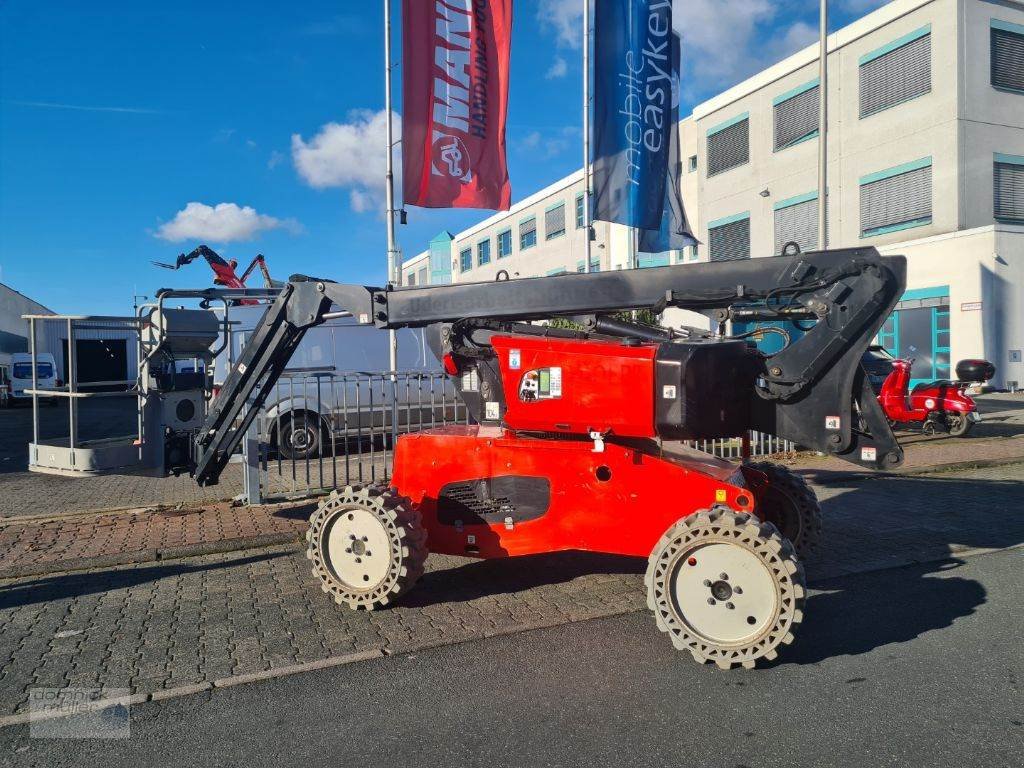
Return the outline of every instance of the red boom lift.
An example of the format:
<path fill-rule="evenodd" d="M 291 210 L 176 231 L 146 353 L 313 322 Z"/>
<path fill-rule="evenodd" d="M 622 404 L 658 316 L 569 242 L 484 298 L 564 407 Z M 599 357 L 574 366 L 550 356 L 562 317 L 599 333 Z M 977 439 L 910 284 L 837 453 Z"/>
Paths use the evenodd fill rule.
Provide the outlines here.
<path fill-rule="evenodd" d="M 320 584 L 338 603 L 365 610 L 387 605 L 409 590 L 422 573 L 427 551 L 491 559 L 572 549 L 647 557 L 646 596 L 660 629 L 701 662 L 750 667 L 792 641 L 803 616 L 805 585 L 801 559 L 820 533 L 820 512 L 814 495 L 799 477 L 773 464 L 731 463 L 684 447 L 683 440 L 737 437 L 755 428 L 872 469 L 899 466 L 903 456 L 860 364 L 861 356 L 904 290 L 906 261 L 868 247 L 732 262 L 429 287 L 373 288 L 294 276 L 269 308 L 211 406 L 183 467 L 202 485 L 215 483 L 258 409 L 246 405 L 263 402 L 305 331 L 344 310 L 381 328 L 424 327 L 476 424 L 449 426 L 399 437 L 391 487 L 347 487 L 334 491 L 311 517 L 307 553 Z M 808 333 L 770 357 L 725 333 L 729 320 L 752 322 L 781 319 L 812 321 Z M 667 306 L 709 312 L 718 331 L 650 327 L 616 319 L 621 310 L 648 309 L 660 314 Z M 536 323 L 558 317 L 573 318 L 579 331 Z"/>
<path fill-rule="evenodd" d="M 257 254 L 240 277 L 236 273 L 238 263 L 236 259 L 226 260 L 206 245 L 200 245 L 188 254 L 180 254 L 174 264 L 152 261 L 154 265 L 166 269 L 177 270 L 200 257 L 204 258 L 214 273 L 214 284 L 220 286 L 233 289 L 242 289 L 246 287 L 246 281 L 258 266 L 263 277 L 266 288 L 280 287 L 280 283 L 272 280 L 263 254 Z M 235 301 L 240 305 L 252 305 L 262 303 L 255 299 L 242 298 Z"/>

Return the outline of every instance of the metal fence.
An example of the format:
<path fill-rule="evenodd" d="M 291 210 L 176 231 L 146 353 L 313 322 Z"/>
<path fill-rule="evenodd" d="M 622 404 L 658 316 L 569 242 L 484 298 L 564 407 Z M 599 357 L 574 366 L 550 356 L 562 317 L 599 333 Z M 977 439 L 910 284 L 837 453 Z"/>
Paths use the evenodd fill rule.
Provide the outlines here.
<path fill-rule="evenodd" d="M 380 483 L 390 479 L 394 446 L 399 435 L 450 424 L 470 424 L 469 412 L 446 375 L 440 372 L 357 373 L 337 374 L 328 370 L 304 370 L 284 374 L 265 403 L 245 442 L 245 496 L 251 504 L 275 497 L 297 498 L 319 494 L 349 483 Z M 796 447 L 790 442 L 764 433 L 750 432 L 750 448 L 754 457 L 792 452 Z M 730 460 L 742 457 L 742 438 L 694 441 L 689 446 Z"/>
<path fill-rule="evenodd" d="M 252 504 L 270 495 L 292 497 L 316 494 L 345 484 L 386 482 L 390 476 L 395 441 L 400 434 L 447 425 L 470 423 L 469 412 L 446 375 L 440 372 L 354 373 L 344 374 L 311 370 L 284 373 L 267 400 L 245 444 L 246 494 Z"/>

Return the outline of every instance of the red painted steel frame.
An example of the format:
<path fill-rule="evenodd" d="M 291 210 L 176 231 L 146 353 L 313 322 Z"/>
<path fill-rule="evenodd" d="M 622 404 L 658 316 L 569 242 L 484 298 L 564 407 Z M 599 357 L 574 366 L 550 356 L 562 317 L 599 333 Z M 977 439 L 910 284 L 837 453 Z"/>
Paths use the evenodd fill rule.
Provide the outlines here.
<path fill-rule="evenodd" d="M 507 407 L 503 422 L 512 429 L 586 434 L 593 431 L 631 437 L 655 437 L 654 414 L 654 360 L 657 350 L 657 344 L 630 346 L 615 342 L 519 336 L 493 336 L 490 341 L 497 355 Z M 555 398 L 524 401 L 519 396 L 522 379 L 530 370 L 559 368 L 561 380 L 561 395 Z M 518 368 L 512 368 L 509 357 L 514 352 L 518 357 Z"/>
<path fill-rule="evenodd" d="M 569 550 L 581 550 L 647 557 L 663 533 L 680 518 L 715 504 L 724 504 L 740 512 L 753 512 L 753 493 L 745 487 L 740 467 L 696 451 L 653 455 L 658 449 L 653 440 L 640 449 L 609 443 L 601 453 L 594 452 L 592 442 L 520 437 L 500 427 L 455 426 L 404 435 L 397 442 L 392 483 L 421 509 L 431 552 L 492 558 Z M 510 475 L 548 478 L 551 488 L 550 505 L 545 515 L 507 527 L 502 523 L 466 525 L 460 529 L 437 521 L 437 499 L 441 488 L 449 483 Z"/>

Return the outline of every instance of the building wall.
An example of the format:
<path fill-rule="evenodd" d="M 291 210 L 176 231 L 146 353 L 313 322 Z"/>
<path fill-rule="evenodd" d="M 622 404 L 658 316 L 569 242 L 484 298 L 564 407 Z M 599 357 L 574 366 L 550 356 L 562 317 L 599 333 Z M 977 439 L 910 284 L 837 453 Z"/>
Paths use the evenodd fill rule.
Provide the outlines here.
<path fill-rule="evenodd" d="M 54 314 L 51 310 L 7 286 L 0 283 L 0 366 L 9 367 L 12 353 L 27 351 L 27 323 L 21 316 L 27 314 Z"/>
<path fill-rule="evenodd" d="M 992 222 L 994 215 L 993 173 L 995 153 L 1024 156 L 1024 94 L 994 89 L 991 76 L 991 21 L 997 20 L 1017 25 L 1024 31 L 1024 3 L 997 3 L 978 0 L 961 0 L 959 12 L 961 17 L 961 80 L 961 152 L 963 159 L 961 183 L 962 191 L 961 221 L 964 228 L 983 226 Z"/>
<path fill-rule="evenodd" d="M 933 165 L 933 223 L 914 229 L 912 237 L 927 236 L 959 228 L 957 116 L 958 112 L 957 72 L 959 59 L 957 9 L 959 0 L 907 0 L 891 4 L 830 36 L 829 76 L 829 232 L 832 246 L 880 245 L 907 239 L 906 231 L 861 238 L 860 179 L 866 175 L 931 156 Z M 774 152 L 774 99 L 818 78 L 816 44 L 694 110 L 699 174 L 696 197 L 701 220 L 700 240 L 708 242 L 707 223 L 741 213 L 750 212 L 752 256 L 774 255 L 774 203 L 817 191 L 818 138 L 814 138 Z M 862 119 L 859 113 L 860 60 L 863 56 L 927 25 L 931 27 L 931 92 Z M 707 131 L 745 112 L 750 116 L 750 162 L 707 178 Z M 881 27 L 871 28 L 885 17 L 891 19 Z M 706 245 L 700 255 L 707 257 Z"/>

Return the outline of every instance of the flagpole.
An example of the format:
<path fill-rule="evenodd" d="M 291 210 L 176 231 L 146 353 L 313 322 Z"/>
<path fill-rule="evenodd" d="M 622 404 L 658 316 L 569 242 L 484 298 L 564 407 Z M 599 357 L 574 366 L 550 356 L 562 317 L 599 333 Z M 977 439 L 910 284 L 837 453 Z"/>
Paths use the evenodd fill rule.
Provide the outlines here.
<path fill-rule="evenodd" d="M 592 248 L 591 191 L 590 128 L 590 0 L 583 0 L 583 156 L 584 190 L 583 209 L 585 272 L 591 272 Z"/>
<path fill-rule="evenodd" d="M 828 0 L 820 0 L 819 95 L 820 110 L 819 115 L 819 145 L 818 214 L 819 236 L 818 241 L 819 249 L 824 250 L 827 246 L 827 181 L 828 177 L 827 162 L 828 157 L 827 148 L 828 113 L 827 48 L 828 22 Z"/>
<path fill-rule="evenodd" d="M 394 206 L 393 141 L 392 69 L 391 54 L 391 0 L 384 0 L 385 66 L 385 108 L 387 112 L 386 131 L 386 206 L 387 242 L 387 282 L 397 285 L 399 281 L 397 263 Z M 397 371 L 397 336 L 394 329 L 389 329 L 389 367 L 392 372 Z"/>

